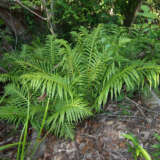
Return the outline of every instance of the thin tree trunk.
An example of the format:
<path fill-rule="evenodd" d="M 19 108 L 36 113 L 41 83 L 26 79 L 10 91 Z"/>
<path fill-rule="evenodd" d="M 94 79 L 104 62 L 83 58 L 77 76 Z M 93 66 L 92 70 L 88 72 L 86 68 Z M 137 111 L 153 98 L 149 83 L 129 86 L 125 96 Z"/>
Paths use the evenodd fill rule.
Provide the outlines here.
<path fill-rule="evenodd" d="M 43 7 L 45 10 L 47 18 L 47 22 L 49 27 L 49 29 L 52 35 L 53 34 L 54 35 L 55 34 L 53 24 L 54 15 L 53 11 L 54 3 L 53 5 L 54 1 L 53 0 L 51 1 L 50 8 L 51 11 L 49 11 L 49 8 L 48 10 L 46 0 L 42 0 L 42 3 Z"/>
<path fill-rule="evenodd" d="M 139 10 L 142 4 L 142 0 L 129 0 L 125 10 L 124 9 L 124 14 L 125 18 L 124 21 L 124 25 L 128 27 L 132 25 L 135 21 L 137 14 L 137 13 Z"/>

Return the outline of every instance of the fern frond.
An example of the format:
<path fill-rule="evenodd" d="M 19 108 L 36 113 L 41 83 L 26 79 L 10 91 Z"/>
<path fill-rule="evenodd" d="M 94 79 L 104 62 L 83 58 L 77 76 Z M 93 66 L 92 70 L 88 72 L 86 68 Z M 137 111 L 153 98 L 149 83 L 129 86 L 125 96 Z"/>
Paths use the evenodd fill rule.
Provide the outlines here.
<path fill-rule="evenodd" d="M 68 102 L 63 103 L 65 102 L 56 104 L 55 109 L 55 113 L 53 113 L 51 117 L 48 120 L 48 124 L 52 123 L 56 123 L 57 120 L 59 123 L 60 124 L 64 124 L 64 122 L 71 123 L 76 123 L 81 120 L 88 116 L 92 115 L 92 114 L 88 107 L 87 109 L 88 104 L 84 102 L 81 98 L 78 98 L 71 100 Z"/>
<path fill-rule="evenodd" d="M 11 78 L 8 74 L 5 73 L 5 74 L 0 73 L 0 82 L 5 82 Z"/>
<path fill-rule="evenodd" d="M 9 122 L 16 123 L 14 124 L 24 123 L 26 116 L 26 110 L 27 109 L 16 106 L 12 106 L 8 105 L 10 106 L 1 106 L 0 109 L 0 119 L 3 120 L 7 120 Z"/>
<path fill-rule="evenodd" d="M 53 124 L 51 128 L 49 128 L 51 132 L 52 132 L 58 137 L 65 137 L 66 139 L 69 138 L 73 140 L 75 135 L 74 132 L 75 134 L 74 128 L 75 128 L 73 124 L 69 124 L 67 123 L 63 124 L 59 124 L 58 121 L 54 126 Z"/>
<path fill-rule="evenodd" d="M 159 84 L 159 80 L 160 68 L 158 65 L 154 65 L 153 63 L 148 63 L 141 61 L 136 61 L 122 69 L 121 68 L 116 70 L 115 74 L 111 75 L 109 79 L 108 77 L 105 81 L 104 79 L 104 86 L 100 94 L 98 102 L 99 104 L 104 103 L 106 103 L 109 92 L 111 93 L 111 97 L 112 99 L 114 95 L 116 98 L 118 94 L 120 94 L 122 88 L 125 83 L 127 89 L 130 90 L 134 88 L 136 87 L 134 86 L 139 86 L 144 84 L 144 82 L 143 80 L 147 79 L 149 82 L 151 86 L 153 86 L 152 82 L 154 82 L 155 87 L 156 86 Z"/>
<path fill-rule="evenodd" d="M 56 64 L 56 55 L 59 51 L 59 47 L 58 49 L 56 42 L 55 44 L 56 39 L 55 36 L 53 36 L 49 35 L 48 37 L 47 35 L 46 43 L 44 48 L 44 52 L 43 57 L 47 56 L 45 57 L 48 59 L 49 57 L 49 61 L 53 64 Z"/>
<path fill-rule="evenodd" d="M 0 100 L 3 107 L 0 107 L 0 118 L 8 119 L 7 114 L 1 115 L 6 112 L 11 115 L 10 119 L 24 121 L 24 116 L 27 112 L 27 97 L 29 94 L 30 104 L 30 120 L 31 124 L 37 127 L 39 123 L 42 119 L 45 108 L 46 99 L 50 96 L 50 104 L 47 116 L 45 126 L 47 129 L 52 130 L 56 135 L 63 136 L 66 130 L 71 137 L 72 135 L 72 126 L 87 117 L 92 115 L 91 110 L 100 108 L 100 106 L 106 103 L 108 96 L 112 98 L 117 97 L 122 92 L 122 88 L 128 91 L 142 88 L 146 83 L 150 85 L 150 87 L 156 87 L 159 83 L 160 66 L 158 61 L 153 58 L 154 62 L 150 60 L 149 56 L 138 60 L 136 56 L 147 47 L 140 43 L 138 47 L 134 45 L 137 44 L 141 41 L 145 43 L 150 42 L 154 45 L 151 38 L 148 42 L 146 38 L 138 37 L 139 42 L 132 33 L 129 34 L 126 28 L 121 27 L 114 25 L 104 25 L 106 26 L 100 25 L 91 32 L 84 28 L 81 28 L 80 32 L 74 32 L 75 43 L 69 44 L 66 40 L 58 39 L 54 36 L 48 36 L 45 43 L 36 48 L 32 44 L 30 47 L 24 46 L 20 54 L 13 53 L 11 56 L 7 55 L 3 63 L 2 67 L 7 68 L 8 73 L 0 74 L 0 81 L 3 82 L 15 83 L 7 86 L 4 95 L 8 95 Z M 14 114 L 14 108 L 17 113 L 17 115 Z M 7 60 L 9 65 L 6 65 Z M 19 114 L 22 110 L 22 115 Z M 150 52 L 148 49 L 146 53 Z"/>
<path fill-rule="evenodd" d="M 27 85 L 28 84 L 34 89 L 37 91 L 37 90 L 41 90 L 41 92 L 42 94 L 46 92 L 48 96 L 55 97 L 53 96 L 58 96 L 63 99 L 64 98 L 68 97 L 68 95 L 72 97 L 72 93 L 69 86 L 69 81 L 65 77 L 63 78 L 57 74 L 50 74 L 50 75 L 46 73 L 39 72 L 31 73 L 21 75 L 20 79 L 22 80 L 23 84 Z"/>
<path fill-rule="evenodd" d="M 42 72 L 52 73 L 53 67 L 54 66 L 50 63 L 43 61 L 41 61 L 37 59 L 32 58 L 34 59 L 32 59 L 29 61 L 20 60 L 16 60 L 15 63 L 16 64 L 20 67 L 21 67 L 21 68 L 24 72 L 28 72 L 26 71 L 31 72 L 29 71 L 36 72 L 40 72 L 44 73 Z"/>

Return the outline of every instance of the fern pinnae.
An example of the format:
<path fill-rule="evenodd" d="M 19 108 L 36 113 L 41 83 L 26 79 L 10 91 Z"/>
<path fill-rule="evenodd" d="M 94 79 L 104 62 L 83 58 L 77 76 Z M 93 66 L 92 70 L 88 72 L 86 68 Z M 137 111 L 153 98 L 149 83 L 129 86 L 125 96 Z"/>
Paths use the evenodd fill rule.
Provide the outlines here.
<path fill-rule="evenodd" d="M 78 98 L 79 99 L 75 98 L 77 99 L 70 100 L 69 102 L 64 103 L 60 103 L 59 106 L 55 107 L 57 108 L 50 118 L 48 119 L 48 123 L 58 123 L 56 122 L 57 120 L 59 124 L 61 124 L 65 123 L 65 118 L 67 121 L 67 123 L 75 123 L 87 116 L 91 115 L 92 114 L 91 111 L 90 111 L 86 108 L 87 104 L 85 104 L 82 100 Z"/>
<path fill-rule="evenodd" d="M 50 103 L 48 107 L 48 113 L 46 119 L 45 127 L 50 131 L 52 130 L 56 135 L 64 136 L 65 128 L 67 129 L 69 134 L 71 135 L 73 126 L 80 121 L 92 115 L 91 109 L 100 110 L 100 106 L 105 104 L 110 94 L 111 98 L 117 97 L 122 91 L 123 86 L 128 91 L 136 88 L 134 86 L 142 87 L 147 83 L 155 87 L 159 82 L 160 67 L 157 63 L 151 61 L 147 58 L 143 60 L 138 60 L 128 56 L 130 50 L 125 45 L 133 45 L 133 38 L 129 39 L 129 37 L 133 37 L 127 33 L 123 33 L 126 29 L 113 25 L 113 28 L 108 28 L 100 25 L 91 32 L 84 28 L 82 28 L 80 33 L 74 32 L 75 42 L 72 46 L 66 40 L 58 39 L 53 36 L 48 36 L 45 44 L 38 46 L 37 49 L 32 47 L 24 49 L 23 55 L 17 54 L 11 56 L 11 68 L 8 68 L 8 73 L 0 74 L 0 81 L 4 82 L 8 81 L 15 84 L 15 88 L 17 89 L 17 93 L 10 90 L 5 92 L 9 95 L 3 99 L 4 106 L 0 108 L 0 114 L 2 110 L 5 113 L 4 107 L 9 108 L 8 112 L 11 116 L 10 120 L 16 121 L 20 120 L 23 123 L 25 119 L 23 115 L 27 110 L 26 100 L 27 90 L 25 93 L 25 86 L 29 87 L 30 99 L 30 123 L 39 128 L 40 128 L 37 124 L 42 119 L 45 109 L 44 105 L 48 97 L 50 97 Z M 4 113 L 3 119 L 9 119 Z M 14 109 L 17 111 L 17 115 L 14 115 Z M 141 47 L 135 54 L 141 50 Z M 22 115 L 19 114 L 21 110 Z"/>
<path fill-rule="evenodd" d="M 55 41 L 56 40 L 55 37 L 53 35 L 49 35 L 46 40 L 46 44 L 44 50 L 49 57 L 53 65 L 54 63 L 55 65 L 55 53 L 56 55 L 55 48 L 56 50 L 55 44 L 56 46 Z"/>
<path fill-rule="evenodd" d="M 6 95 L 14 95 L 15 97 L 16 99 L 16 97 L 21 98 L 22 102 L 23 100 L 25 104 L 26 101 L 27 103 L 27 99 L 26 95 L 27 93 L 25 89 L 26 89 L 24 85 L 24 88 L 19 88 L 21 87 L 14 84 L 9 84 L 5 87 L 5 91 Z"/>
<path fill-rule="evenodd" d="M 110 90 L 111 88 L 111 97 L 113 97 L 113 93 L 117 96 L 117 92 L 120 92 L 122 86 L 122 83 L 120 83 L 121 85 L 118 87 L 116 87 L 117 84 L 123 80 L 125 81 L 122 81 L 126 83 L 125 84 L 130 88 L 133 84 L 134 86 L 135 81 L 135 77 L 134 79 L 131 79 L 130 75 L 134 69 L 134 68 L 138 65 L 134 64 L 132 65 L 131 65 L 121 70 L 118 70 L 117 68 L 117 72 L 113 75 L 112 75 L 110 79 L 105 82 L 105 86 L 102 90 L 101 94 L 100 95 L 99 103 L 105 103 L 107 99 L 108 93 Z M 114 88 L 114 93 L 113 91 L 112 88 Z M 102 101 L 102 97 L 103 95 L 103 99 Z"/>
<path fill-rule="evenodd" d="M 21 78 L 23 83 L 28 84 L 36 90 L 41 89 L 39 88 L 43 87 L 43 92 L 46 89 L 48 95 L 52 95 L 53 98 L 57 93 L 59 96 L 59 97 L 63 98 L 64 94 L 72 96 L 70 89 L 66 80 L 57 74 L 53 74 L 49 75 L 50 74 L 35 72 L 37 73 L 25 74 L 20 77 Z M 55 91 L 53 94 L 54 89 Z M 67 93 L 64 93 L 65 92 Z"/>
<path fill-rule="evenodd" d="M 1 106 L 0 109 L 0 119 L 4 120 L 3 119 L 8 121 L 9 122 L 16 123 L 14 124 L 19 124 L 20 122 L 23 123 L 25 118 L 26 113 L 26 109 L 15 106 L 7 105 L 9 106 Z"/>

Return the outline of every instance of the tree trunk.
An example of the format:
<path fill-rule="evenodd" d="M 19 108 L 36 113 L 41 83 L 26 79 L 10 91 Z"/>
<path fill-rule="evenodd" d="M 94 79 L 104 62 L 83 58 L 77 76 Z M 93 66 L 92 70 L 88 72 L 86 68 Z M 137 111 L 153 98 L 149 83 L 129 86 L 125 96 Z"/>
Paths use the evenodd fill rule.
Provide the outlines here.
<path fill-rule="evenodd" d="M 127 27 L 131 26 L 135 21 L 137 14 L 137 13 L 139 10 L 142 4 L 142 0 L 129 0 L 127 6 L 126 4 L 126 8 L 124 10 L 124 14 L 125 18 L 124 21 L 124 25 Z"/>

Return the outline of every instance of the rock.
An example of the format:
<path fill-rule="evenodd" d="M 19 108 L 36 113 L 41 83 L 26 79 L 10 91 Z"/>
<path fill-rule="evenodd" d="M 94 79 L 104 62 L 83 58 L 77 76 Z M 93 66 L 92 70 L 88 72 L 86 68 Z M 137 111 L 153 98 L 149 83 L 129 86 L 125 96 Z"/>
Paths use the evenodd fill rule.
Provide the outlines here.
<path fill-rule="evenodd" d="M 142 139 L 147 140 L 149 138 L 150 134 L 150 132 L 148 131 L 142 131 L 140 134 Z"/>

